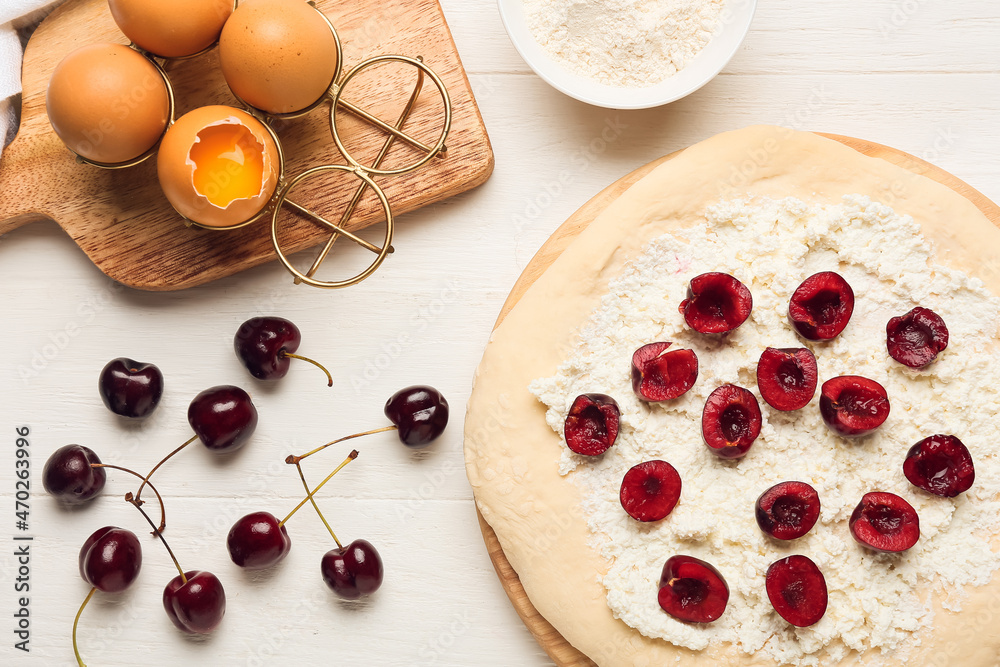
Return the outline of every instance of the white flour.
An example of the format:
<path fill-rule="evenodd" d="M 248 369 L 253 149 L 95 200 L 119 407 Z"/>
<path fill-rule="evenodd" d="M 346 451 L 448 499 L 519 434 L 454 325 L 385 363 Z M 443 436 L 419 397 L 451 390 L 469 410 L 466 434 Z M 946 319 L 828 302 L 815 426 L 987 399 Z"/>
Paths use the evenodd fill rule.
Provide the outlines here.
<path fill-rule="evenodd" d="M 529 27 L 534 37 L 550 55 L 573 72 L 611 86 L 633 88 L 648 87 L 664 80 L 682 69 L 703 49 L 719 26 L 724 0 L 523 0 Z"/>
<path fill-rule="evenodd" d="M 561 471 L 580 487 L 595 546 L 611 564 L 604 582 L 613 614 L 643 634 L 695 650 L 726 641 L 748 654 L 762 653 L 783 664 L 834 665 L 852 649 L 903 657 L 932 619 L 931 600 L 957 610 L 962 604 L 962 588 L 986 584 L 1000 563 L 986 541 L 1000 532 L 1000 419 L 1000 366 L 995 355 L 1000 313 L 1000 301 L 985 291 L 980 281 L 935 263 L 931 249 L 912 220 L 861 197 L 847 197 L 842 205 L 819 207 L 796 200 L 723 203 L 709 210 L 706 225 L 659 238 L 617 278 L 581 333 L 581 341 L 554 377 L 535 381 L 530 388 L 548 408 L 548 424 L 560 434 L 569 403 L 580 393 L 598 391 L 613 395 L 623 409 L 619 442 L 597 461 L 564 452 Z M 804 410 L 779 414 L 758 398 L 755 365 L 764 347 L 802 347 L 787 321 L 788 298 L 802 279 L 821 270 L 838 270 L 853 287 L 858 302 L 847 330 L 832 343 L 804 343 L 816 353 L 821 382 L 840 374 L 860 374 L 885 385 L 892 405 L 888 421 L 872 436 L 851 442 L 832 435 L 820 418 L 817 395 Z M 658 579 L 666 558 L 679 553 L 708 560 L 722 572 L 732 590 L 728 609 L 718 621 L 706 625 L 684 624 L 662 611 L 657 602 Z M 742 461 L 721 461 L 701 442 L 700 415 L 709 391 L 728 381 L 752 390 L 761 404 L 764 421 L 760 437 Z M 687 328 L 677 310 L 691 277 L 709 271 L 729 272 L 749 286 L 755 302 L 750 320 L 724 339 L 704 337 Z M 764 574 L 771 563 L 794 552 L 810 556 L 825 574 L 830 593 L 827 615 L 811 628 L 793 628 L 774 612 L 765 593 Z M 953 499 L 934 497 L 910 485 L 901 471 L 906 451 L 916 441 L 935 433 L 955 434 L 969 447 L 976 465 L 976 482 L 968 492 Z M 629 360 L 633 349 L 656 340 L 670 340 L 697 351 L 701 373 L 693 390 L 673 403 L 647 404 L 636 399 L 630 387 Z M 854 543 L 846 521 L 863 494 L 877 489 L 906 497 L 920 515 L 921 536 L 916 546 L 899 555 L 876 554 Z M 755 523 L 753 507 L 757 496 L 776 482 L 795 479 L 813 484 L 822 499 L 821 519 L 808 535 L 785 545 L 765 537 Z M 683 493 L 675 511 L 664 521 L 644 525 L 631 519 L 619 505 L 618 492 L 623 475 L 634 463 L 655 458 L 667 459 L 682 475 Z M 911 370 L 891 360 L 885 349 L 885 322 L 917 305 L 932 308 L 945 319 L 951 334 L 950 346 L 926 370 Z"/>

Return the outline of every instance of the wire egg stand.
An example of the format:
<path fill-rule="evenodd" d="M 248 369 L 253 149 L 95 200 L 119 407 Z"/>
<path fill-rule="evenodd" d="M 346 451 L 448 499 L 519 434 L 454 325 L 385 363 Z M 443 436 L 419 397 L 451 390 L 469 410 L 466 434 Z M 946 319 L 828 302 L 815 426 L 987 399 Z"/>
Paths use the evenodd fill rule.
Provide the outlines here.
<path fill-rule="evenodd" d="M 242 109 L 260 121 L 275 143 L 278 157 L 278 183 L 270 199 L 259 212 L 247 219 L 225 227 L 207 226 L 178 214 L 187 225 L 215 232 L 231 231 L 270 218 L 272 244 L 279 261 L 294 277 L 294 282 L 324 289 L 338 289 L 355 285 L 372 275 L 393 251 L 394 217 L 390 200 L 374 178 L 399 176 L 419 170 L 435 159 L 445 158 L 447 151 L 446 141 L 452 124 L 452 103 L 444 82 L 419 56 L 383 55 L 371 57 L 343 73 L 343 46 L 335 26 L 314 2 L 308 2 L 330 29 L 335 42 L 337 62 L 330 86 L 321 97 L 303 109 L 288 113 L 270 113 L 250 105 L 230 89 Z M 277 122 L 301 117 L 312 112 L 329 103 L 329 129 L 336 146 L 348 164 L 329 164 L 311 168 L 291 178 L 286 174 L 284 149 L 273 125 Z M 416 69 L 416 81 L 402 110 L 394 123 L 387 122 L 343 98 L 349 83 L 365 71 L 393 61 Z M 332 172 L 339 172 L 355 176 L 360 182 L 338 221 L 334 222 L 290 199 L 291 192 L 307 181 Z M 279 242 L 279 217 L 286 208 L 302 216 L 331 234 L 310 268 L 303 272 L 294 266 Z M 403 131 L 412 114 L 428 78 L 433 83 L 442 99 L 444 111 L 440 133 L 436 142 L 430 146 Z M 333 281 L 319 280 L 314 276 L 341 237 L 353 242 L 374 254 L 375 258 L 366 268 L 350 278 Z M 337 120 L 340 109 L 387 134 L 379 153 L 370 164 L 362 164 L 345 145 Z M 385 232 L 381 246 L 370 243 L 347 228 L 365 194 L 369 189 L 376 195 L 385 216 Z M 146 51 L 131 42 L 129 47 L 139 52 L 151 62 L 165 85 L 169 104 L 167 130 L 176 121 L 175 91 L 164 66 L 169 61 L 196 58 L 216 47 L 216 43 L 197 53 L 179 58 L 166 58 Z M 401 167 L 383 168 L 384 161 L 398 141 L 424 154 L 419 159 Z M 124 169 L 143 163 L 158 153 L 158 141 L 149 150 L 134 159 L 119 163 L 101 163 L 76 154 L 76 161 L 104 169 Z"/>

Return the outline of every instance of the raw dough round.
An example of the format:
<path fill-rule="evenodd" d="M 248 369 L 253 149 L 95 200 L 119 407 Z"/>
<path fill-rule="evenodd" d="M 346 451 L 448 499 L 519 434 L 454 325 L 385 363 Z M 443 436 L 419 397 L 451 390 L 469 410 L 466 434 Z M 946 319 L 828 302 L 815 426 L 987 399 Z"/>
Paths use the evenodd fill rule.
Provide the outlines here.
<path fill-rule="evenodd" d="M 844 194 L 864 194 L 914 218 L 937 249 L 937 261 L 981 278 L 994 294 L 1000 294 L 1000 256 L 1000 230 L 966 198 L 941 184 L 880 159 L 867 157 L 833 140 L 783 128 L 759 126 L 720 135 L 689 148 L 639 181 L 595 219 L 536 281 L 493 333 L 477 373 L 465 425 L 467 471 L 480 511 L 495 533 L 534 606 L 572 645 L 602 666 L 674 665 L 695 667 L 707 664 L 775 667 L 771 659 L 746 655 L 731 645 L 714 646 L 699 653 L 646 637 L 612 616 L 601 581 L 608 564 L 588 543 L 589 534 L 577 487 L 557 473 L 562 441 L 545 423 L 545 407 L 527 389 L 533 379 L 554 375 L 577 330 L 596 306 L 611 279 L 656 236 L 703 221 L 701 213 L 710 202 L 748 195 L 762 195 L 777 199 L 790 196 L 809 202 L 837 203 Z M 920 643 L 906 657 L 905 664 L 941 667 L 996 667 L 1000 646 L 995 620 L 1000 617 L 1000 574 L 989 585 L 973 590 L 958 614 L 935 605 L 934 629 L 919 634 Z M 902 665 L 899 657 L 852 653 L 842 664 Z M 992 546 L 1000 551 L 1000 538 Z"/>

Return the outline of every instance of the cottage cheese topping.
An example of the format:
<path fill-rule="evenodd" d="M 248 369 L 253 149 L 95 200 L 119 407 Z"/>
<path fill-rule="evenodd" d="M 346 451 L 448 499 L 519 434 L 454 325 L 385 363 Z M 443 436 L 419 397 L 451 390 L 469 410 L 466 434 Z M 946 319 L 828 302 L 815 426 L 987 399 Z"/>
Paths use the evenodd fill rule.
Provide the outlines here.
<path fill-rule="evenodd" d="M 599 459 L 587 459 L 564 450 L 560 471 L 581 489 L 594 545 L 611 564 L 603 582 L 614 615 L 645 635 L 697 650 L 720 641 L 794 665 L 822 665 L 842 659 L 851 650 L 879 649 L 898 658 L 920 640 L 920 629 L 932 623 L 934 603 L 959 611 L 964 587 L 985 585 L 1000 563 L 987 541 L 1000 533 L 1000 472 L 995 443 L 1000 442 L 1000 367 L 995 354 L 1000 318 L 1000 303 L 978 280 L 935 263 L 932 249 L 911 219 L 858 195 L 833 206 L 810 205 L 796 199 L 723 202 L 709 209 L 706 224 L 656 239 L 614 282 L 582 332 L 579 343 L 554 377 L 536 380 L 530 388 L 547 407 L 548 424 L 560 434 L 569 405 L 577 394 L 598 391 L 614 396 L 622 408 L 622 428 L 616 445 Z M 804 410 L 782 414 L 767 407 L 756 388 L 755 365 L 764 347 L 802 347 L 787 320 L 788 298 L 803 279 L 821 270 L 836 270 L 852 285 L 858 301 L 846 332 L 830 343 L 806 343 L 817 357 L 821 382 L 837 375 L 858 373 L 885 385 L 893 408 L 887 422 L 871 437 L 850 441 L 832 435 L 819 416 L 818 395 Z M 726 613 L 712 625 L 685 624 L 672 618 L 657 605 L 658 578 L 666 558 L 681 552 L 709 561 L 724 574 L 732 593 Z M 764 419 L 760 436 L 744 460 L 724 462 L 710 453 L 701 440 L 700 415 L 709 392 L 725 382 L 752 389 L 760 402 Z M 691 277 L 709 271 L 729 272 L 751 288 L 755 304 L 749 321 L 721 340 L 689 331 L 677 310 Z M 901 471 L 906 451 L 918 440 L 936 433 L 955 434 L 970 448 L 978 474 L 971 490 L 954 499 L 935 497 L 910 485 Z M 825 574 L 830 596 L 826 617 L 810 628 L 791 627 L 772 610 L 763 583 L 769 564 L 797 552 L 811 557 Z M 630 354 L 642 344 L 665 339 L 698 352 L 701 373 L 694 388 L 677 401 L 646 405 L 632 394 L 629 377 Z M 921 539 L 904 554 L 877 554 L 854 543 L 846 521 L 864 493 L 878 489 L 907 498 L 920 515 Z M 818 490 L 822 504 L 821 519 L 807 536 L 782 544 L 765 536 L 755 524 L 753 505 L 760 493 L 781 480 L 806 480 Z M 676 467 L 684 483 L 680 502 L 668 519 L 651 524 L 637 523 L 623 511 L 618 501 L 621 478 L 633 464 L 655 458 L 665 459 Z M 944 318 L 950 331 L 950 346 L 925 370 L 911 370 L 891 360 L 885 349 L 885 322 L 917 305 L 931 308 Z"/>
<path fill-rule="evenodd" d="M 651 86 L 672 76 L 683 68 L 703 49 L 719 26 L 724 0 L 524 0 L 528 26 L 536 40 L 554 58 L 573 72 L 611 86 L 638 88 Z"/>

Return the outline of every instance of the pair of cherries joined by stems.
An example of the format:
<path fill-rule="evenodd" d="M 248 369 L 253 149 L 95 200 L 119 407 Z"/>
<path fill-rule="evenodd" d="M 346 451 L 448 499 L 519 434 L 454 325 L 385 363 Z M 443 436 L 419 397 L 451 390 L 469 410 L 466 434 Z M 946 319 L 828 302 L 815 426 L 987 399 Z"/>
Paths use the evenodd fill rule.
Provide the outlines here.
<path fill-rule="evenodd" d="M 79 445 L 69 445 L 56 450 L 47 461 L 43 471 L 43 484 L 48 492 L 66 504 L 80 505 L 96 497 L 106 485 L 106 468 L 123 471 L 140 479 L 141 483 L 136 493 L 127 493 L 124 498 L 141 513 L 166 549 L 179 573 L 165 585 L 162 600 L 165 611 L 175 627 L 189 634 L 205 634 L 211 632 L 221 623 L 226 607 L 225 590 L 219 578 L 210 572 L 201 570 L 183 570 L 162 533 L 166 526 L 166 515 L 162 497 L 150 481 L 151 476 L 165 462 L 196 439 L 200 439 L 210 451 L 229 452 L 240 448 L 249 440 L 257 425 L 257 412 L 248 394 L 236 386 L 218 386 L 200 393 L 189 405 L 188 420 L 196 435 L 164 458 L 145 476 L 123 467 L 103 463 L 93 450 Z M 78 665 L 84 666 L 76 640 L 78 623 L 84 609 L 98 590 L 113 593 L 123 591 L 137 578 L 142 559 L 140 543 L 134 533 L 125 529 L 109 526 L 98 530 L 85 541 L 80 553 L 79 561 L 81 577 L 93 587 L 74 618 L 72 641 Z M 152 406 L 146 414 L 152 411 L 158 402 L 137 389 L 135 383 L 119 378 L 127 389 L 122 395 L 130 400 L 115 405 L 130 407 Z M 156 524 L 142 507 L 141 493 L 146 486 L 153 490 L 160 505 L 160 524 Z M 162 390 L 162 383 L 150 382 L 144 384 L 148 391 Z M 106 398 L 102 373 L 102 396 Z"/>
<path fill-rule="evenodd" d="M 386 403 L 384 413 L 394 425 L 343 437 L 300 455 L 289 455 L 284 462 L 295 466 L 307 496 L 280 521 L 271 512 L 257 511 L 240 518 L 232 527 L 226 540 L 231 559 L 238 566 L 251 570 L 266 569 L 277 565 L 291 550 L 291 540 L 285 524 L 306 502 L 310 502 L 337 546 L 326 553 L 321 560 L 321 575 L 326 584 L 341 598 L 354 600 L 375 592 L 381 585 L 384 575 L 384 567 L 377 549 L 368 540 L 358 539 L 345 546 L 335 533 L 316 502 L 315 494 L 336 474 L 360 454 L 355 450 L 319 484 L 310 489 L 301 466 L 303 460 L 333 445 L 356 438 L 397 429 L 400 440 L 409 447 L 425 447 L 442 434 L 448 422 L 449 410 L 447 401 L 435 388 L 424 386 L 412 386 L 397 392 Z"/>
<path fill-rule="evenodd" d="M 82 612 L 97 591 L 116 593 L 126 590 L 138 576 L 142 562 L 142 550 L 137 536 L 129 530 L 108 525 L 97 530 L 84 542 L 79 555 L 80 576 L 92 587 L 75 616 L 72 632 L 72 642 L 78 665 L 85 667 L 77 643 L 77 629 Z M 211 632 L 220 624 L 225 613 L 226 597 L 221 581 L 211 572 L 199 570 L 184 571 L 157 526 L 142 507 L 142 502 L 130 492 L 124 498 L 136 507 L 152 528 L 152 534 L 160 539 L 178 570 L 179 574 L 168 582 L 163 591 L 162 600 L 166 613 L 176 627 L 189 634 L 203 634 Z M 94 454 L 96 461 L 89 464 L 90 469 L 104 476 L 106 468 L 124 471 L 139 478 L 154 491 L 162 507 L 162 498 L 153 485 L 137 473 L 121 467 L 101 463 Z M 81 453 L 74 451 L 74 458 L 78 460 Z"/>
<path fill-rule="evenodd" d="M 94 451 L 79 445 L 69 445 L 56 450 L 45 465 L 42 482 L 48 492 L 67 505 L 80 505 L 97 496 L 106 484 L 106 468 L 121 470 L 143 480 L 136 494 L 128 493 L 124 499 L 137 508 L 152 528 L 152 534 L 163 542 L 179 573 L 164 587 L 163 605 L 172 622 L 184 632 L 199 634 L 211 632 L 219 625 L 225 612 L 225 592 L 219 579 L 208 571 L 184 571 L 161 534 L 167 525 L 162 499 L 149 480 L 160 466 L 198 438 L 209 450 L 218 453 L 233 452 L 245 445 L 257 426 L 257 412 L 249 395 L 239 387 L 223 385 L 203 391 L 189 404 L 188 419 L 195 435 L 160 461 L 145 477 L 129 469 L 102 463 Z M 321 513 L 312 495 L 358 454 L 356 450 L 316 488 L 310 491 L 298 461 L 337 442 L 372 433 L 398 429 L 400 439 L 410 447 L 423 447 L 440 435 L 448 421 L 448 404 L 442 395 L 431 387 L 414 386 L 396 393 L 386 404 L 385 412 L 394 425 L 342 438 L 299 457 L 289 457 L 288 462 L 296 464 L 308 495 L 285 520 L 310 500 L 339 546 L 325 556 L 321 565 L 325 582 L 342 597 L 355 598 L 375 591 L 382 582 L 382 563 L 373 545 L 362 539 L 343 547 Z M 134 532 L 109 526 L 92 533 L 80 552 L 80 574 L 93 587 L 74 618 L 73 645 L 79 665 L 84 665 L 77 648 L 76 633 L 79 618 L 96 591 L 121 592 L 137 578 L 142 559 L 141 548 Z M 332 387 L 332 377 L 321 364 L 293 354 L 302 338 L 297 327 L 281 317 L 253 318 L 242 325 L 233 342 L 238 356 L 255 378 L 276 381 L 288 372 L 290 358 L 304 359 L 324 370 Z M 128 419 L 145 418 L 156 409 L 163 391 L 162 375 L 157 367 L 123 358 L 111 361 L 101 373 L 98 390 L 109 410 Z M 148 485 L 158 497 L 161 513 L 158 527 L 142 508 L 141 492 Z M 287 536 L 282 520 L 279 530 Z"/>

